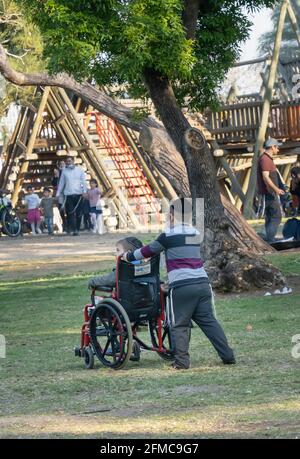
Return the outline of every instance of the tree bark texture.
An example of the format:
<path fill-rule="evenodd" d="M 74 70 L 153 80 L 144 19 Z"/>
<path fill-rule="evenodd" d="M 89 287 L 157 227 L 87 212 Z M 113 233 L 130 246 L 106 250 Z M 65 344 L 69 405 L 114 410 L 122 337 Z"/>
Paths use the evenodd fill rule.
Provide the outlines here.
<path fill-rule="evenodd" d="M 259 287 L 275 285 L 284 285 L 285 280 L 279 270 L 268 263 L 261 257 L 257 257 L 257 253 L 271 252 L 270 246 L 260 239 L 235 208 L 224 197 L 222 202 L 213 157 L 204 135 L 193 129 L 178 106 L 171 86 L 166 79 L 154 71 L 146 71 L 145 80 L 149 90 L 151 98 L 169 135 L 176 146 L 176 153 L 172 150 L 172 161 L 179 165 L 181 175 L 183 166 L 186 166 L 186 175 L 182 175 L 179 184 L 183 189 L 175 189 L 179 195 L 185 196 L 187 185 L 190 189 L 189 197 L 204 198 L 205 224 L 205 234 L 202 248 L 205 265 L 214 288 L 225 291 L 234 291 L 247 290 L 254 286 Z M 162 172 L 166 175 L 169 165 L 164 165 Z M 162 158 L 157 166 L 161 168 L 164 163 Z M 160 157 L 157 152 L 150 156 Z M 157 145 L 152 145 L 153 150 L 157 149 Z M 152 152 L 148 145 L 147 152 Z M 143 135 L 140 135 L 141 140 L 143 144 Z M 173 173 L 174 165 L 171 170 Z M 148 140 L 150 136 L 148 131 Z"/>

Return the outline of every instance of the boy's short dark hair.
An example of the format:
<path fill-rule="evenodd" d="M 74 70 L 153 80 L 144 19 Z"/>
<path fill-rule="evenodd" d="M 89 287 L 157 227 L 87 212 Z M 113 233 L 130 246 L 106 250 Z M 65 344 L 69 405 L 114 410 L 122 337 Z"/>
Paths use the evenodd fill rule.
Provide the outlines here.
<path fill-rule="evenodd" d="M 133 237 L 127 237 L 118 241 L 117 240 L 117 244 L 121 244 L 123 247 L 125 251 L 133 251 L 142 247 L 143 247 L 143 243 L 137 238 Z"/>
<path fill-rule="evenodd" d="M 90 183 L 95 183 L 98 188 L 98 183 L 96 179 L 92 179 L 91 178 Z"/>
<path fill-rule="evenodd" d="M 27 192 L 28 191 L 33 189 L 33 186 L 32 185 L 28 185 L 26 188 Z"/>
<path fill-rule="evenodd" d="M 45 187 L 43 190 L 43 192 L 49 192 L 50 194 L 51 190 L 49 187 Z"/>

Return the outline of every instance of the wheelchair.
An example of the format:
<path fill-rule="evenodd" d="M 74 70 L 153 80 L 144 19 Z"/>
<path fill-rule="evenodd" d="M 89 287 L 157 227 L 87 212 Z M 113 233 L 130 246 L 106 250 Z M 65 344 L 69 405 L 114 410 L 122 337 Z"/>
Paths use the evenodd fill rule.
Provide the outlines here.
<path fill-rule="evenodd" d="M 92 291 L 91 302 L 84 307 L 84 323 L 81 330 L 81 346 L 75 348 L 75 355 L 84 358 L 85 367 L 91 370 L 94 366 L 94 355 L 106 367 L 116 370 L 123 368 L 130 360 L 139 361 L 141 349 L 155 352 L 163 359 L 169 361 L 174 360 L 174 350 L 170 327 L 170 321 L 166 309 L 166 305 L 168 301 L 168 294 L 163 288 L 159 278 L 159 271 L 160 257 L 156 256 L 140 264 L 132 264 L 124 261 L 119 257 L 117 261 L 116 272 L 116 288 L 101 288 L 101 294 L 110 293 L 111 295 L 102 297 L 97 304 L 95 290 Z M 138 331 L 146 323 L 150 337 L 151 345 L 147 344 L 138 337 Z"/>

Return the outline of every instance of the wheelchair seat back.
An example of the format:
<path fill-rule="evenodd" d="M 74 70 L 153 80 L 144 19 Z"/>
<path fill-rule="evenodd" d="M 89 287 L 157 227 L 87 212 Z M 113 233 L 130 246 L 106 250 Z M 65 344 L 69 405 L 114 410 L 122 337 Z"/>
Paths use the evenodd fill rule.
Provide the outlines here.
<path fill-rule="evenodd" d="M 117 266 L 118 286 L 117 290 L 118 296 L 118 300 L 124 308 L 129 316 L 129 320 L 133 322 L 152 319 L 158 317 L 160 310 L 160 288 L 159 267 L 160 257 L 156 256 L 145 262 L 138 264 L 134 264 L 128 263 L 120 259 Z"/>

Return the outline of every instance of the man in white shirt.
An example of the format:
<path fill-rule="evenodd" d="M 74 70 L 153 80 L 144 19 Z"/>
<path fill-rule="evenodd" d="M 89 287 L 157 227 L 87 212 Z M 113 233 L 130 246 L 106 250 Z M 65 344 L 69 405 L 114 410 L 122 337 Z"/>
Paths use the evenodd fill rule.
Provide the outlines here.
<path fill-rule="evenodd" d="M 82 216 L 83 194 L 87 192 L 86 178 L 85 173 L 81 167 L 75 166 L 73 157 L 67 157 L 66 162 L 66 166 L 62 171 L 57 189 L 56 198 L 63 194 L 64 198 L 65 206 L 67 217 L 67 232 L 70 233 L 72 232 L 74 236 L 78 234 L 80 227 Z"/>

